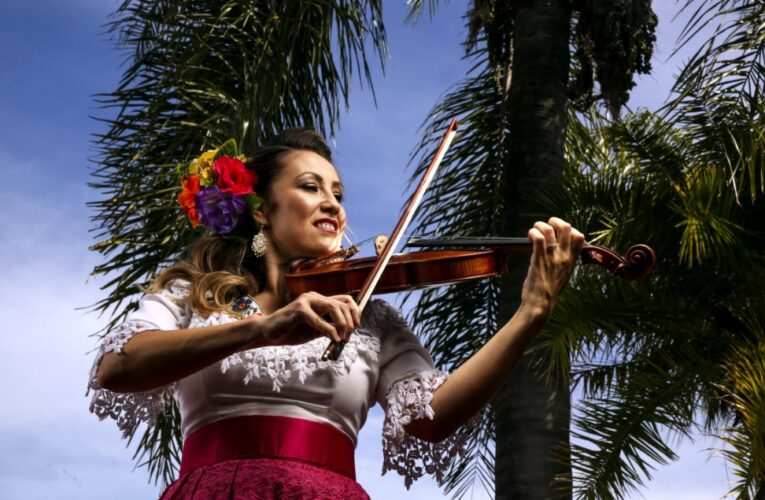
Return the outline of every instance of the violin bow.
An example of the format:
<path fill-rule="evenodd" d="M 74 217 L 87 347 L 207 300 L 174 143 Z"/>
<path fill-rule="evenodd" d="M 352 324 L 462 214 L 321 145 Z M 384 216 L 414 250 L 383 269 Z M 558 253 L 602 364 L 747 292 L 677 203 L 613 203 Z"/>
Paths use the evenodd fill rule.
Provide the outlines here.
<path fill-rule="evenodd" d="M 383 250 L 378 257 L 372 270 L 365 280 L 357 299 L 359 308 L 362 312 L 368 302 L 394 251 L 410 223 L 427 189 L 435 176 L 437 170 L 454 138 L 458 124 L 457 120 L 453 119 L 443 137 L 429 166 L 421 179 L 404 212 Z M 344 342 L 330 344 L 322 355 L 322 360 L 337 360 L 343 350 Z"/>

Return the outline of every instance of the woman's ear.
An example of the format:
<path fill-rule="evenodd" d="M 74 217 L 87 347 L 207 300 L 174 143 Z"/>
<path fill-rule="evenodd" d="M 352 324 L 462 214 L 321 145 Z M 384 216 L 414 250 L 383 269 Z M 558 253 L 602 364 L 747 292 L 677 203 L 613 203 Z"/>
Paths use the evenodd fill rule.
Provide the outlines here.
<path fill-rule="evenodd" d="M 268 228 L 268 222 L 266 202 L 264 201 L 252 214 L 259 227 L 263 227 Z"/>

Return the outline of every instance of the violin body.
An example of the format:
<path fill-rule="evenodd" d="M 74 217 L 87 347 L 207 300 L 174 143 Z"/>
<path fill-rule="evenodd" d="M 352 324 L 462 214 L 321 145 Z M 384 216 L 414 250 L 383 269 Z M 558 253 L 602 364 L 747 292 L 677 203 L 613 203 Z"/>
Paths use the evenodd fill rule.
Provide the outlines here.
<path fill-rule="evenodd" d="M 495 276 L 507 272 L 506 258 L 491 249 L 469 251 L 457 250 L 425 251 L 394 255 L 380 278 L 375 289 L 375 293 L 389 293 L 442 285 Z M 293 297 L 309 291 L 315 291 L 327 295 L 347 294 L 355 295 L 360 292 L 377 259 L 372 257 L 334 263 L 286 275 L 287 287 Z"/>
<path fill-rule="evenodd" d="M 423 251 L 394 255 L 383 272 L 375 288 L 375 293 L 389 293 L 450 284 L 500 275 L 508 272 L 507 259 L 511 253 L 531 253 L 531 243 L 526 243 L 472 250 L 447 250 Z M 329 295 L 348 294 L 356 296 L 361 290 L 376 262 L 376 257 L 348 260 L 297 271 L 286 275 L 287 288 L 293 297 L 311 291 Z M 646 245 L 641 244 L 632 246 L 623 257 L 604 247 L 586 244 L 581 251 L 581 263 L 599 265 L 621 278 L 628 280 L 640 279 L 651 273 L 655 264 L 654 251 Z"/>

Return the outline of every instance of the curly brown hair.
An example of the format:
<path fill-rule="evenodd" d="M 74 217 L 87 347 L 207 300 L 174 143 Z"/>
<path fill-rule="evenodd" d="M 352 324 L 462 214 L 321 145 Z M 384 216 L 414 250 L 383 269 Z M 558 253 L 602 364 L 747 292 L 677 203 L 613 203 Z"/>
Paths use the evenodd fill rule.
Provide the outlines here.
<path fill-rule="evenodd" d="M 157 293 L 174 280 L 184 280 L 190 283 L 189 294 L 191 307 L 198 314 L 205 317 L 214 312 L 228 310 L 233 302 L 244 295 L 256 295 L 265 275 L 264 260 L 253 255 L 248 241 L 238 238 L 219 236 L 207 236 L 199 239 L 188 251 L 184 259 L 172 265 L 160 273 L 149 288 L 149 292 Z M 294 151 L 313 151 L 332 163 L 331 152 L 324 138 L 313 130 L 306 128 L 292 128 L 284 131 L 277 135 L 271 144 L 261 148 L 245 161 L 246 167 L 257 172 L 258 180 L 253 190 L 267 202 L 271 196 L 271 186 L 286 165 L 286 157 Z M 257 227 L 251 218 L 244 217 L 237 229 L 253 235 Z"/>

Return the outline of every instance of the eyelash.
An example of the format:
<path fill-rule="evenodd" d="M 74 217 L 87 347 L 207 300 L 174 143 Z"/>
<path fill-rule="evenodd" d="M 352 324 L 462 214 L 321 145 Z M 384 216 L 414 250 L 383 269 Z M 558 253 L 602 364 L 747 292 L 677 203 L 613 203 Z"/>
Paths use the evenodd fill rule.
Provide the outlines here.
<path fill-rule="evenodd" d="M 318 192 L 318 187 L 316 184 L 310 183 L 309 184 L 305 184 L 300 186 L 301 188 L 314 192 Z M 342 203 L 344 197 L 342 193 L 337 193 L 337 192 L 333 194 L 338 202 L 338 203 Z"/>

